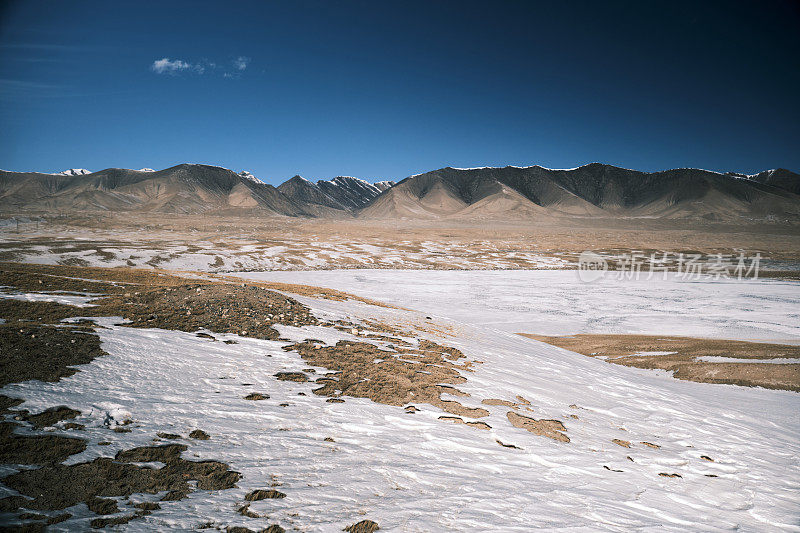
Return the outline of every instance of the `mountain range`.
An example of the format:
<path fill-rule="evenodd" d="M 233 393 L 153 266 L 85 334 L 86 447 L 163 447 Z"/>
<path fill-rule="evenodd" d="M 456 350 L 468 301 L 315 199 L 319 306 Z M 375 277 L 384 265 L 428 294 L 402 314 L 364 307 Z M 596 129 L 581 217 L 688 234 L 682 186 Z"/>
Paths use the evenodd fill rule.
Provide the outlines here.
<path fill-rule="evenodd" d="M 312 182 L 297 175 L 277 187 L 264 183 L 248 172 L 237 173 L 219 166 L 183 164 L 159 171 L 112 168 L 96 172 L 76 168 L 57 174 L 0 171 L 0 211 L 53 212 L 124 211 L 159 213 L 195 213 L 334 218 L 399 219 L 535 219 L 543 217 L 587 217 L 694 218 L 719 221 L 750 220 L 800 221 L 800 175 L 782 168 L 751 175 L 712 172 L 698 169 L 677 169 L 648 173 L 594 162 L 574 169 L 554 170 L 539 166 L 521 167 L 445 168 L 412 176 L 397 183 L 390 181 L 372 183 L 350 176 Z"/>

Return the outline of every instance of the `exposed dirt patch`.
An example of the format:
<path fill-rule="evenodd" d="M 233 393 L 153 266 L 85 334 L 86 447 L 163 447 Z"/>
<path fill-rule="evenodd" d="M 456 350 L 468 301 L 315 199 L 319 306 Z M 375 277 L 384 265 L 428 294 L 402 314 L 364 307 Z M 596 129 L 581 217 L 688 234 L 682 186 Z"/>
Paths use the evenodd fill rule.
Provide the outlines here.
<path fill-rule="evenodd" d="M 7 464 L 33 465 L 60 462 L 72 455 L 84 451 L 87 446 L 86 440 L 56 435 L 18 435 L 13 432 L 19 426 L 14 423 L 0 422 L 0 463 Z"/>
<path fill-rule="evenodd" d="M 490 430 L 491 426 L 483 422 L 479 421 L 464 421 L 462 418 L 453 416 L 439 416 L 438 419 L 455 423 L 459 424 L 463 424 L 480 429 Z"/>
<path fill-rule="evenodd" d="M 440 400 L 437 402 L 427 402 L 439 407 L 445 411 L 456 415 L 477 418 L 489 416 L 489 412 L 482 408 L 474 408 L 465 406 L 458 402 L 450 400 Z"/>
<path fill-rule="evenodd" d="M 15 398 L 8 397 L 0 394 L 0 414 L 3 414 L 9 412 L 11 408 L 15 407 L 23 403 L 24 401 L 23 399 Z"/>
<path fill-rule="evenodd" d="M 307 375 L 302 372 L 279 372 L 274 375 L 279 380 L 283 381 L 306 382 L 309 380 Z"/>
<path fill-rule="evenodd" d="M 317 394 L 332 397 L 343 395 L 367 398 L 379 403 L 402 406 L 412 403 L 428 403 L 457 416 L 482 417 L 490 414 L 485 409 L 467 407 L 458 402 L 442 399 L 440 394 L 462 392 L 446 385 L 462 383 L 467 380 L 459 373 L 471 367 L 469 360 L 459 365 L 454 362 L 466 357 L 459 350 L 428 341 L 421 341 L 416 349 L 398 348 L 393 351 L 384 350 L 370 343 L 340 341 L 334 346 L 321 346 L 315 343 L 305 342 L 285 347 L 284 349 L 296 351 L 311 365 L 335 371 L 315 380 L 321 387 L 313 391 Z"/>
<path fill-rule="evenodd" d="M 37 290 L 64 290 L 80 292 L 126 292 L 131 289 L 124 286 L 160 286 L 179 285 L 185 283 L 187 279 L 177 276 L 146 269 L 87 267 L 4 262 L 0 264 L 0 284 L 18 286 L 22 289 L 35 289 L 36 286 L 45 288 Z"/>
<path fill-rule="evenodd" d="M 442 385 L 441 388 L 443 393 L 446 393 L 454 396 L 463 397 L 469 397 L 469 394 L 458 389 L 454 387 L 446 385 Z"/>
<path fill-rule="evenodd" d="M 269 399 L 269 395 L 253 392 L 244 397 L 243 399 L 253 401 L 259 401 Z"/>
<path fill-rule="evenodd" d="M 161 508 L 160 504 L 153 502 L 141 502 L 134 504 L 134 507 L 143 510 L 151 511 L 156 510 L 160 510 Z"/>
<path fill-rule="evenodd" d="M 521 335 L 592 357 L 605 357 L 606 362 L 645 369 L 660 369 L 673 372 L 674 378 L 705 383 L 728 384 L 744 386 L 756 386 L 800 392 L 800 364 L 784 364 L 758 363 L 758 359 L 800 358 L 800 346 L 727 340 L 704 339 L 687 337 L 640 335 L 599 335 L 581 334 L 567 337 L 521 334 Z M 694 359 L 707 356 L 725 357 L 740 359 L 749 359 L 754 362 L 705 362 Z M 643 352 L 675 352 L 668 355 L 634 355 Z"/>
<path fill-rule="evenodd" d="M 266 499 L 281 499 L 287 496 L 283 493 L 273 489 L 258 489 L 253 491 L 252 491 L 245 496 L 245 501 L 258 501 Z"/>
<path fill-rule="evenodd" d="M 0 525 L 0 531 L 5 532 L 26 533 L 36 533 L 43 532 L 47 530 L 46 526 L 58 524 L 72 517 L 71 513 L 63 513 L 52 517 L 46 515 L 35 513 L 22 513 L 17 518 L 24 521 L 33 521 L 16 526 L 4 526 Z"/>
<path fill-rule="evenodd" d="M 613 438 L 612 443 L 616 444 L 622 447 L 629 448 L 631 447 L 631 443 L 628 441 L 623 440 L 619 439 L 614 439 Z"/>
<path fill-rule="evenodd" d="M 24 325 L 7 323 L 0 325 L 0 352 L 3 356 L 0 360 L 0 386 L 12 383 L 35 379 L 52 382 L 74 374 L 78 370 L 70 366 L 89 363 L 95 358 L 107 354 L 100 347 L 100 340 L 91 329 L 80 327 L 57 327 L 46 325 Z"/>
<path fill-rule="evenodd" d="M 38 469 L 21 471 L 2 479 L 5 485 L 32 499 L 24 502 L 24 507 L 35 510 L 60 510 L 82 502 L 94 502 L 96 498 L 105 498 L 130 495 L 136 493 L 155 493 L 167 490 L 172 499 L 181 499 L 192 491 L 188 482 L 194 480 L 200 490 L 221 490 L 232 488 L 239 479 L 241 475 L 229 470 L 226 464 L 214 461 L 195 462 L 182 459 L 180 455 L 187 447 L 183 445 L 172 444 L 164 446 L 136 448 L 119 452 L 114 459 L 108 457 L 95 459 L 91 462 L 71 465 L 51 464 Z M 153 461 L 165 462 L 165 466 L 158 468 L 128 464 L 132 462 L 148 462 Z"/>
<path fill-rule="evenodd" d="M 50 292 L 57 291 L 79 293 L 89 293 L 106 294 L 125 290 L 122 284 L 107 281 L 93 280 L 83 276 L 70 276 L 71 270 L 63 267 L 51 267 L 39 265 L 35 266 L 18 264 L 12 265 L 0 263 L 0 285 L 13 287 L 21 291 L 32 292 Z"/>
<path fill-rule="evenodd" d="M 56 324 L 66 318 L 81 316 L 85 316 L 92 313 L 83 312 L 85 308 L 80 308 L 73 306 L 52 302 L 37 302 L 12 299 L 0 298 L 0 317 L 6 320 L 9 326 L 29 325 L 28 323 Z"/>
<path fill-rule="evenodd" d="M 376 522 L 369 520 L 364 520 L 346 527 L 342 530 L 351 533 L 372 533 L 380 529 L 380 528 Z"/>
<path fill-rule="evenodd" d="M 130 321 L 129 327 L 152 327 L 193 332 L 199 329 L 206 329 L 216 333 L 229 333 L 261 339 L 277 339 L 279 335 L 271 326 L 277 323 L 297 326 L 317 324 L 317 320 L 311 315 L 307 307 L 278 293 L 252 286 L 235 285 L 228 283 L 186 283 L 179 286 L 159 288 L 114 295 L 92 302 L 98 304 L 95 313 L 105 316 L 122 316 Z"/>
<path fill-rule="evenodd" d="M 196 429 L 189 433 L 189 437 L 193 439 L 202 440 L 208 440 L 211 438 L 209 434 L 204 431 L 199 429 Z"/>
<path fill-rule="evenodd" d="M 116 500 L 112 499 L 94 497 L 89 499 L 85 502 L 90 511 L 94 512 L 95 514 L 104 515 L 114 514 L 120 511 L 119 510 Z"/>
<path fill-rule="evenodd" d="M 568 443 L 570 440 L 564 432 L 567 431 L 563 423 L 557 420 L 545 419 L 538 420 L 518 414 L 512 411 L 508 411 L 507 417 L 511 424 L 515 427 L 524 429 L 534 434 L 544 436 L 562 442 Z"/>
<path fill-rule="evenodd" d="M 122 525 L 126 524 L 140 516 L 144 516 L 144 512 L 140 513 L 108 518 L 98 518 L 91 521 L 90 526 L 95 529 L 99 529 L 111 526 Z"/>
<path fill-rule="evenodd" d="M 192 332 L 203 329 L 218 333 L 230 333 L 257 338 L 276 339 L 278 335 L 271 325 L 277 323 L 297 326 L 318 323 L 306 307 L 292 299 L 257 284 L 201 281 L 190 281 L 179 276 L 160 272 L 121 268 L 106 269 L 43 265 L 21 265 L 10 263 L 0 263 L 0 285 L 17 286 L 24 290 L 49 290 L 85 289 L 105 295 L 92 301 L 93 307 L 80 308 L 44 302 L 23 302 L 0 299 L 0 317 L 9 321 L 32 320 L 51 323 L 71 316 L 121 316 L 131 322 L 129 327 L 154 327 Z"/>
<path fill-rule="evenodd" d="M 483 399 L 481 403 L 486 405 L 497 406 L 503 406 L 513 408 L 517 406 L 517 404 L 513 402 L 505 400 L 499 399 L 490 398 L 488 399 Z"/>
<path fill-rule="evenodd" d="M 284 533 L 285 529 L 280 526 L 276 524 L 272 524 L 258 532 L 242 526 L 230 526 L 225 529 L 226 533 Z M 213 523 L 206 525 L 201 525 L 199 529 L 204 529 L 211 528 L 215 527 Z"/>
<path fill-rule="evenodd" d="M 39 428 L 52 426 L 63 420 L 73 419 L 80 415 L 80 411 L 64 406 L 60 406 L 56 407 L 50 408 L 40 413 L 33 415 L 27 415 L 23 417 L 24 420 L 32 424 L 35 428 Z"/>
<path fill-rule="evenodd" d="M 237 509 L 237 512 L 243 516 L 245 516 L 251 518 L 259 518 L 262 516 L 250 510 L 250 506 L 251 505 L 247 504 L 242 506 Z"/>

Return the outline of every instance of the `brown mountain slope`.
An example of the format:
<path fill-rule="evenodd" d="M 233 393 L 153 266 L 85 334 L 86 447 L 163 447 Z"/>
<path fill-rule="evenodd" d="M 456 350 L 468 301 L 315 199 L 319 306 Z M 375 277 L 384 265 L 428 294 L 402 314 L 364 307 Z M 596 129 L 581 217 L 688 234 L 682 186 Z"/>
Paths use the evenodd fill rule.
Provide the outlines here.
<path fill-rule="evenodd" d="M 269 214 L 296 216 L 311 215 L 304 207 L 283 195 L 275 187 L 249 179 L 222 167 L 183 164 L 156 172 L 146 172 L 123 169 L 109 169 L 85 175 L 73 176 L 56 176 L 32 173 L 0 173 L 0 199 L 5 207 L 44 211 L 131 210 L 149 212 L 184 213 L 223 212 L 254 210 Z"/>
<path fill-rule="evenodd" d="M 0 171 L 0 210 L 38 212 L 133 211 L 155 213 L 201 213 L 296 216 L 338 219 L 356 216 L 368 219 L 540 219 L 544 217 L 626 217 L 677 219 L 684 218 L 746 223 L 758 220 L 786 223 L 800 222 L 800 184 L 800 176 L 783 168 L 750 176 L 717 173 L 698 169 L 678 169 L 649 173 L 595 163 L 568 170 L 551 170 L 539 166 L 465 169 L 445 168 L 407 178 L 396 185 L 391 182 L 372 184 L 358 178 L 344 177 L 313 183 L 297 176 L 275 188 L 245 173 L 238 174 L 219 166 L 183 164 L 159 171 L 139 171 L 114 168 L 92 173 L 74 173 L 57 175 Z"/>
<path fill-rule="evenodd" d="M 781 175 L 783 187 L 777 187 L 757 181 L 696 169 L 676 169 L 653 173 L 647 173 L 594 163 L 570 170 L 552 170 L 537 166 L 521 168 L 517 167 L 465 169 L 446 168 L 408 178 L 382 194 L 359 213 L 362 218 L 431 218 L 456 217 L 517 219 L 532 217 L 599 216 L 665 218 L 695 218 L 727 221 L 761 219 L 784 221 L 800 221 L 800 197 L 785 188 L 790 176 Z"/>

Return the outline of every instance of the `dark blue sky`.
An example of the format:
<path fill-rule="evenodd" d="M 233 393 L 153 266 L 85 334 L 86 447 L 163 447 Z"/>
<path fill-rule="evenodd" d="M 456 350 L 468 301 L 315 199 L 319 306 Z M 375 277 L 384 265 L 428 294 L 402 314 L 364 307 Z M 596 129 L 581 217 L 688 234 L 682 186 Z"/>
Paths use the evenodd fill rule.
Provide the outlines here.
<path fill-rule="evenodd" d="M 737 3 L 563 2 L 62 2 L 28 0 L 0 3 L 0 169 L 53 172 L 72 167 L 164 168 L 182 162 L 219 164 L 237 171 L 245 169 L 274 184 L 298 173 L 312 180 L 343 175 L 395 179 L 444 166 L 531 165 L 566 168 L 597 161 L 648 171 L 687 166 L 749 173 L 780 166 L 800 171 L 800 4 L 794 1 Z"/>

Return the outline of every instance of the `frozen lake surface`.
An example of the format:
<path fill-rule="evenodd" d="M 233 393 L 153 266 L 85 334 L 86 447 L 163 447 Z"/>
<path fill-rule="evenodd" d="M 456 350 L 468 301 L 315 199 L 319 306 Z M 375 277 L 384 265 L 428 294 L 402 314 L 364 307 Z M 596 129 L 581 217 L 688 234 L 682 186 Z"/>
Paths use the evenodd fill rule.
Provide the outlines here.
<path fill-rule="evenodd" d="M 659 276 L 652 279 L 620 280 L 608 277 L 589 283 L 580 282 L 576 271 L 450 271 L 336 270 L 332 271 L 308 271 L 240 273 L 242 277 L 329 287 L 464 322 L 508 331 L 550 335 L 588 333 L 627 334 L 664 334 L 732 339 L 800 343 L 800 282 L 770 279 L 748 280 L 683 280 L 671 274 L 666 281 Z"/>

